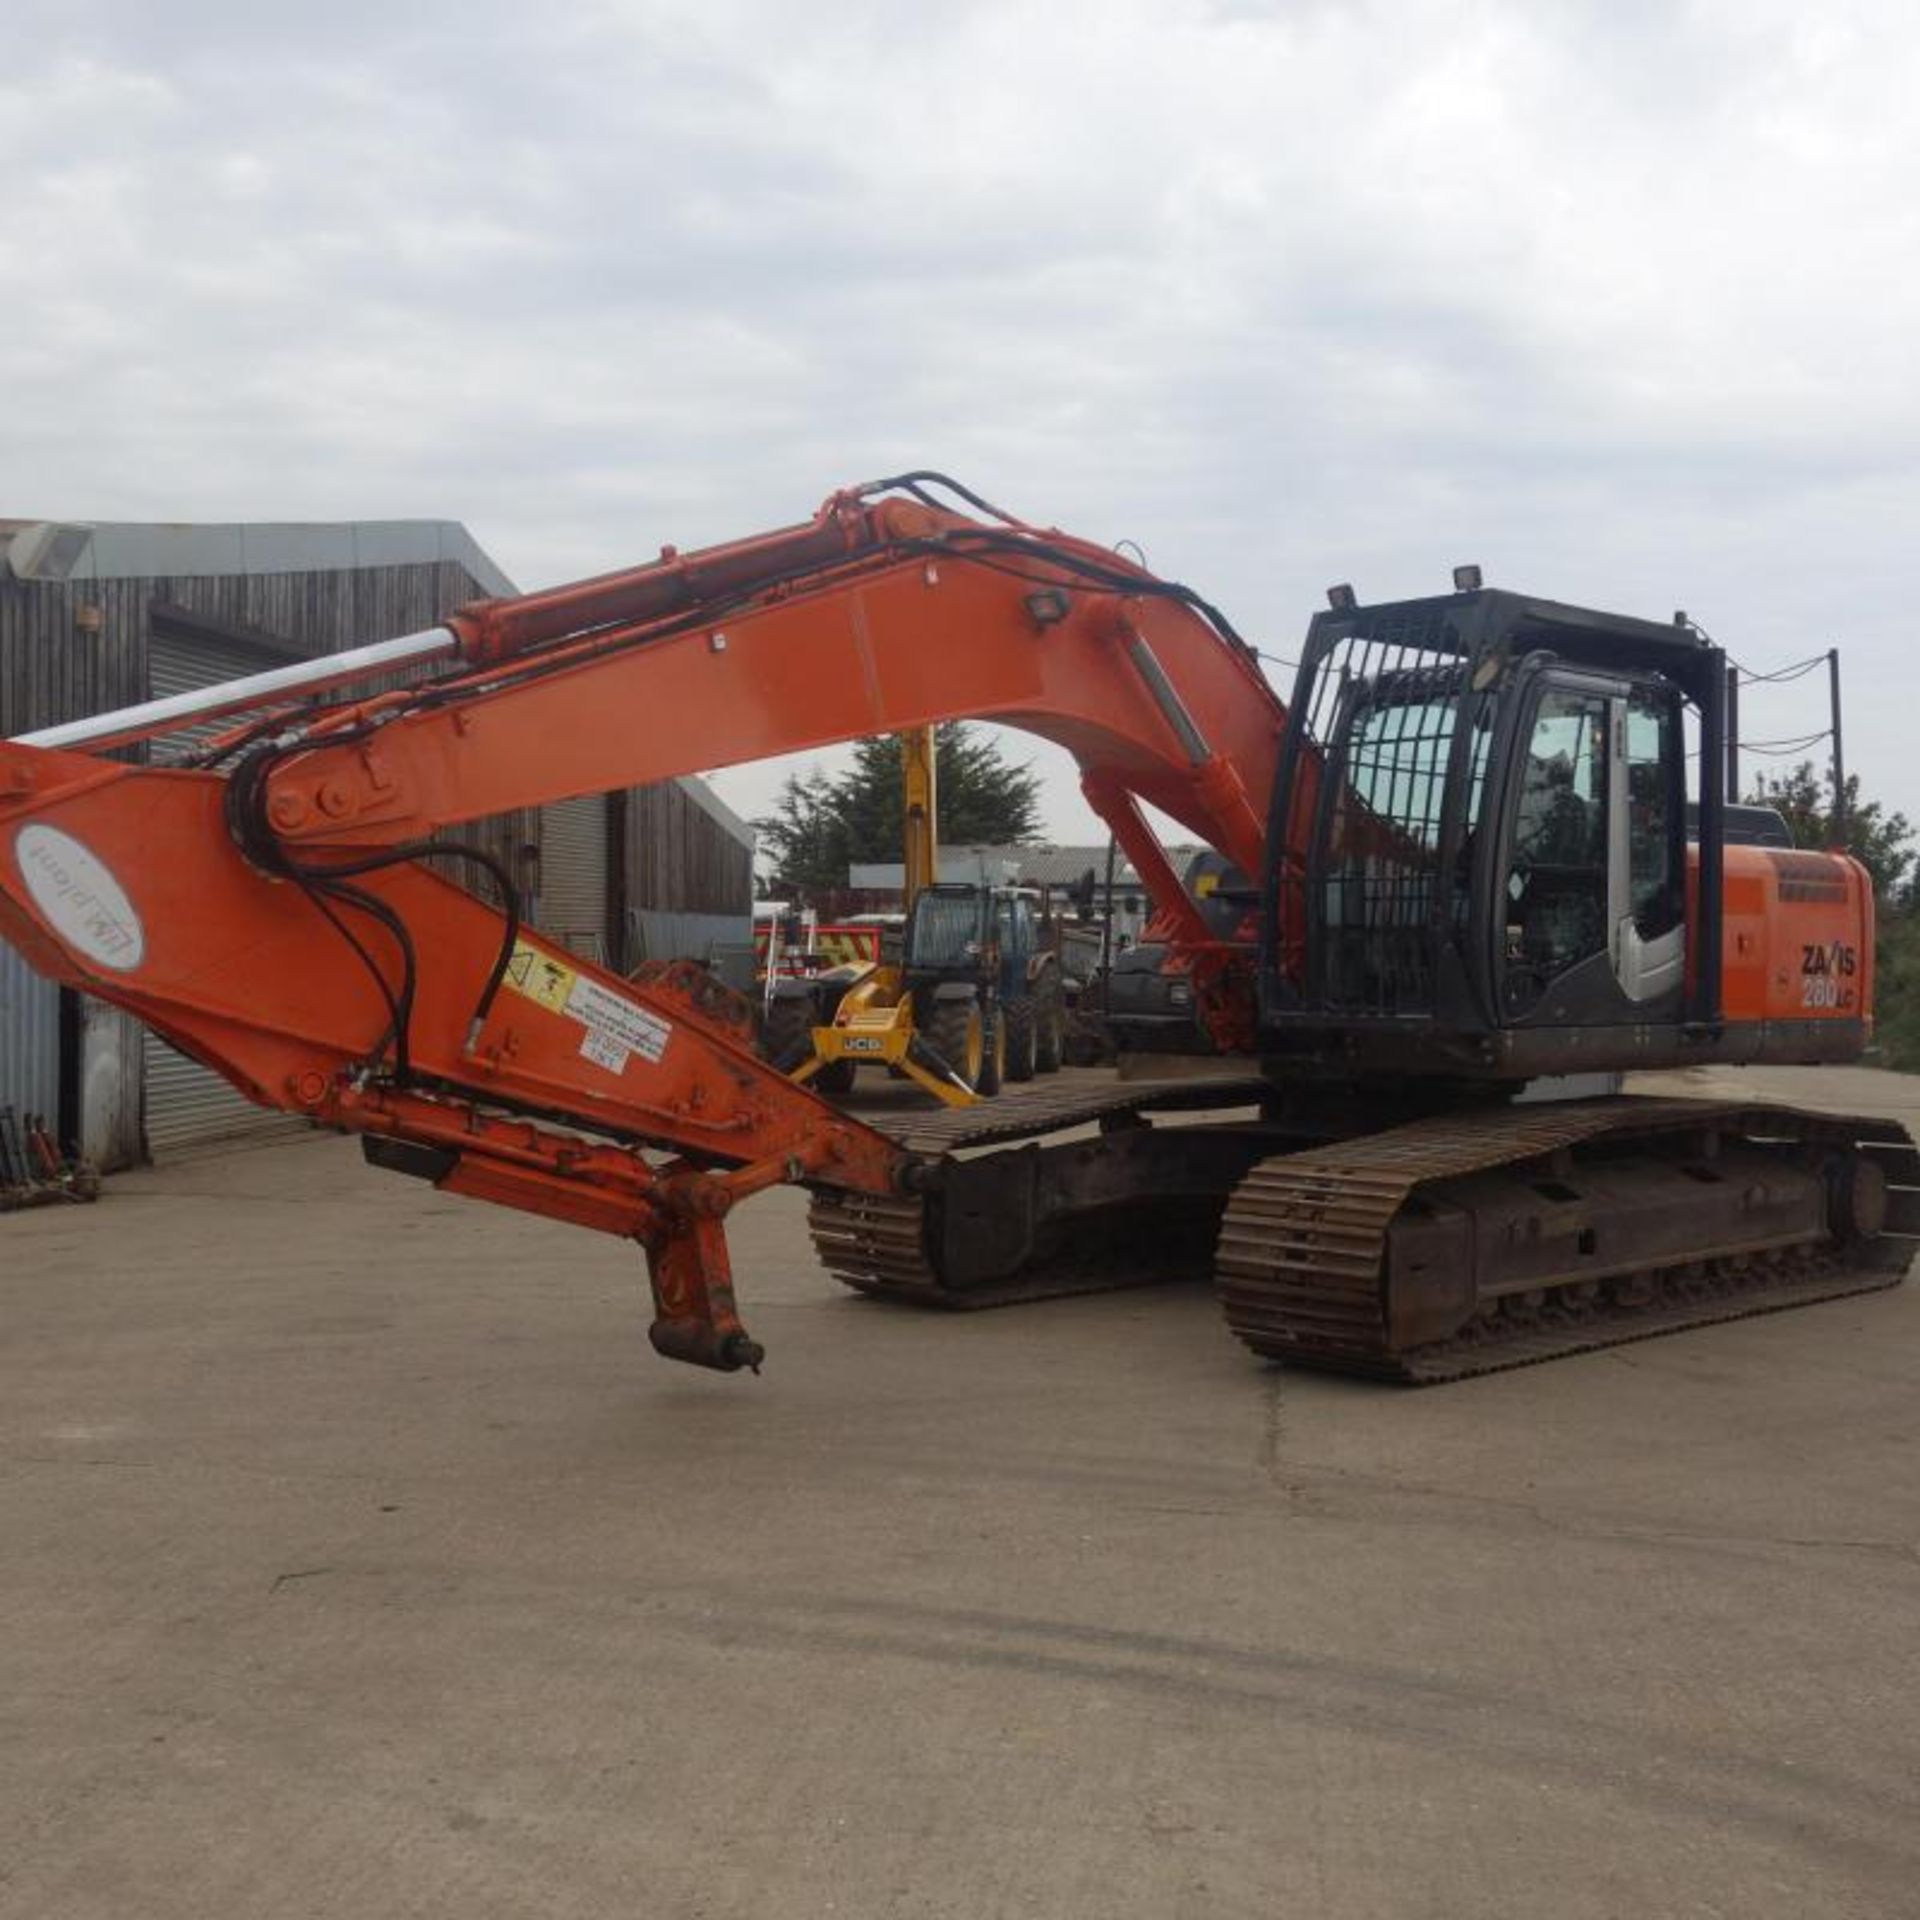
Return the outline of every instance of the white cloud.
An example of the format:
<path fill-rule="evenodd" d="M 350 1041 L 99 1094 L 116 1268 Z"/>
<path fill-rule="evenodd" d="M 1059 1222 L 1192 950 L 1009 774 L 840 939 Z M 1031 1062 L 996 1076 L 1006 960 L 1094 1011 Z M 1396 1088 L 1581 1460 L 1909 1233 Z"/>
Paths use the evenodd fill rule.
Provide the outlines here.
<path fill-rule="evenodd" d="M 1017 509 L 1097 538 L 1131 537 L 1285 654 L 1330 579 L 1389 594 L 1441 585 L 1450 561 L 1477 557 L 1494 580 L 1657 615 L 1686 605 L 1745 659 L 1774 663 L 1841 640 L 1849 661 L 1849 747 L 1869 786 L 1920 817 L 1920 776 L 1900 722 L 1915 683 L 1903 617 L 1920 423 L 1914 121 L 1920 26 L 1896 4 L 1207 4 L 1194 0 L 807 11 L 743 1 L 534 9 L 477 3 L 428 7 L 40 6 L 16 24 L 0 94 L 7 411 L 0 507 L 90 517 L 457 515 L 528 585 L 794 519 L 838 484 L 923 461 L 950 468 Z M 1815 726 L 1800 689 L 1754 700 L 1764 738 Z M 1049 749 L 1062 831 L 1086 820 Z M 774 780 L 732 776 L 726 791 L 757 809 Z"/>

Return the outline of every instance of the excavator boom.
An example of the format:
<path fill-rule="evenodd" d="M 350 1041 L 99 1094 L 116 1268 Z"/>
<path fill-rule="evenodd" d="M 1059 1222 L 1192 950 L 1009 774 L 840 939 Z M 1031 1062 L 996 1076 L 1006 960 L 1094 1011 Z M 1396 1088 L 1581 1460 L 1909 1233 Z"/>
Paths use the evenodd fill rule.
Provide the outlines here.
<path fill-rule="evenodd" d="M 964 715 L 998 718 L 1059 740 L 1080 759 L 1089 793 L 1146 871 L 1159 856 L 1143 802 L 1257 864 L 1263 803 L 1286 717 L 1247 650 L 1192 594 L 1084 541 L 938 507 L 919 475 L 833 496 L 808 524 L 548 592 L 463 609 L 444 632 L 373 650 L 372 668 L 444 653 L 448 670 L 404 689 L 321 703 L 339 663 L 202 700 L 193 718 L 245 703 L 244 717 L 177 766 L 102 757 L 181 724 L 179 701 L 0 744 L 0 932 L 49 975 L 123 1007 L 256 1100 L 369 1136 L 374 1157 L 459 1190 L 638 1239 L 650 1254 L 661 1350 L 725 1368 L 758 1359 L 733 1306 L 720 1221 L 738 1198 L 779 1180 L 896 1196 L 914 1179 L 914 1158 L 755 1058 L 747 1006 L 691 965 L 620 981 L 518 927 L 504 874 L 498 910 L 446 877 L 485 864 L 445 832 L 487 814 Z"/>

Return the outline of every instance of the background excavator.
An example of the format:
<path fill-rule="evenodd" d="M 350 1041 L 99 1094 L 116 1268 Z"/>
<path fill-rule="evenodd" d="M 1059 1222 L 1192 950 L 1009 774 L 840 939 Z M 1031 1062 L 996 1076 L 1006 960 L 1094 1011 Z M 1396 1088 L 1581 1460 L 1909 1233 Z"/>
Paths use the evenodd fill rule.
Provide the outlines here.
<path fill-rule="evenodd" d="M 725 1370 L 759 1363 L 733 1294 L 723 1223 L 732 1205 L 776 1182 L 807 1186 L 816 1248 L 842 1282 L 881 1295 L 969 1306 L 1212 1270 L 1232 1329 L 1261 1355 L 1425 1381 L 1897 1282 L 1920 1229 L 1920 1157 L 1897 1126 L 1754 1104 L 1638 1099 L 1516 1100 L 1564 1075 L 1705 1062 L 1852 1060 L 1870 1033 L 1874 916 L 1865 872 L 1847 856 L 1728 845 L 1722 784 L 1725 657 L 1694 631 L 1481 588 L 1368 607 L 1341 589 L 1313 623 L 1285 706 L 1226 619 L 1196 593 L 1094 544 L 1020 523 L 943 477 L 919 472 L 834 495 L 809 523 L 574 585 L 468 607 L 438 630 L 0 744 L 0 932 L 49 975 L 128 1009 L 256 1099 L 362 1135 L 375 1164 L 640 1242 L 650 1265 L 658 1351 Z M 1153 899 L 1201 1028 L 1247 1075 L 1183 1088 L 1070 1080 L 882 1131 L 834 1109 L 755 1054 L 749 1004 L 685 963 L 621 981 L 530 935 L 437 870 L 486 864 L 447 831 L 502 810 L 964 716 L 993 719 L 1058 741 Z M 1208 918 L 1169 866 L 1146 809 L 1170 816 L 1258 888 L 1253 940 Z M 132 764 L 112 751 L 219 713 L 241 716 L 174 767 Z M 433 664 L 429 678 L 354 696 L 369 677 Z"/>

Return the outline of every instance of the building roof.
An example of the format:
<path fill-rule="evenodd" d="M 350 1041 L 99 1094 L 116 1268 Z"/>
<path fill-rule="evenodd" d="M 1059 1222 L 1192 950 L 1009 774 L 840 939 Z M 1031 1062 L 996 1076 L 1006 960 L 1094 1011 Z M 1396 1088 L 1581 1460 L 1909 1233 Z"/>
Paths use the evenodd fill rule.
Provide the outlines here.
<path fill-rule="evenodd" d="M 51 579 L 171 578 L 349 570 L 446 562 L 458 563 L 488 595 L 512 595 L 517 589 L 460 522 L 448 520 L 386 520 L 339 522 L 224 522 L 216 523 L 56 522 L 0 518 L 0 532 L 10 568 L 20 577 Z"/>
<path fill-rule="evenodd" d="M 486 596 L 511 597 L 519 590 L 458 520 L 421 519 L 336 522 L 79 522 L 0 518 L 0 558 L 17 578 L 54 582 L 331 572 L 446 563 L 457 564 Z M 688 799 L 740 844 L 752 849 L 755 832 L 697 776 L 675 780 Z"/>

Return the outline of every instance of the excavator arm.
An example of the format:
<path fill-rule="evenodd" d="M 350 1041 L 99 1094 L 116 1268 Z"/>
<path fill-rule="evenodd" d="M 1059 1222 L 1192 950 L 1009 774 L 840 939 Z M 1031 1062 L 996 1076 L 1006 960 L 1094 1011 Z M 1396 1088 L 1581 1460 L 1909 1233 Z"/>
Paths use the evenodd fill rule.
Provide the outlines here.
<path fill-rule="evenodd" d="M 759 1362 L 733 1300 L 722 1222 L 737 1200 L 780 1181 L 879 1197 L 910 1191 L 925 1166 L 757 1059 L 746 1004 L 690 964 L 622 981 L 519 928 L 506 875 L 498 911 L 438 870 L 486 863 L 445 836 L 492 813 L 963 716 L 994 719 L 1059 741 L 1080 763 L 1085 791 L 1195 954 L 1220 956 L 1209 1005 L 1226 1041 L 1251 1030 L 1245 985 L 1178 884 L 1141 809 L 1158 807 L 1247 869 L 1263 868 L 1263 813 L 1286 717 L 1248 650 L 1197 596 L 1100 547 L 1014 522 L 969 494 L 980 519 L 937 504 L 925 474 L 834 495 L 810 523 L 582 583 L 463 609 L 444 631 L 182 703 L 163 701 L 0 746 L 0 932 L 45 973 L 125 1008 L 258 1101 L 366 1136 L 370 1158 L 462 1192 L 639 1240 L 648 1255 L 660 1352 L 726 1370 Z M 244 716 L 175 766 L 104 757 L 220 711 Z M 324 701 L 341 673 L 440 657 L 441 672 L 398 690 Z"/>
<path fill-rule="evenodd" d="M 994 719 L 1057 741 L 1076 757 L 1090 803 L 1130 842 L 1141 802 L 1157 807 L 1252 871 L 1260 870 L 1270 782 L 1286 715 L 1248 650 L 1197 596 L 1091 544 L 1010 524 L 992 527 L 928 504 L 864 491 L 834 495 L 811 523 L 707 554 L 665 554 L 653 565 L 520 600 L 486 603 L 453 618 L 467 672 L 332 715 L 272 769 L 267 805 L 274 834 L 291 845 L 389 845 L 498 811 L 959 718 Z M 1182 893 L 1171 874 L 1158 893 Z"/>

